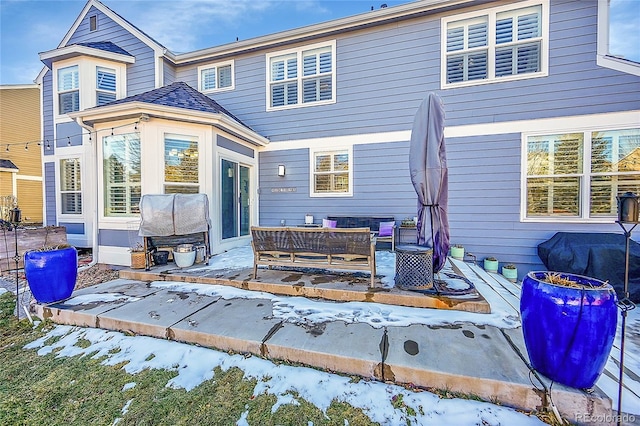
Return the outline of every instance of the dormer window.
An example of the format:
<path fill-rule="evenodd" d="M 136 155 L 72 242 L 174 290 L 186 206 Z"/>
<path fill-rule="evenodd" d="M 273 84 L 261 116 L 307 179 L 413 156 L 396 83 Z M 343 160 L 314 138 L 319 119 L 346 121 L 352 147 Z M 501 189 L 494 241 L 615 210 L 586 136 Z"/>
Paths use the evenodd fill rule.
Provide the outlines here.
<path fill-rule="evenodd" d="M 97 15 L 94 15 L 89 17 L 89 30 L 92 32 L 97 30 Z"/>
<path fill-rule="evenodd" d="M 79 111 L 80 107 L 79 84 L 79 78 L 78 65 L 64 68 L 58 69 L 58 89 L 59 111 L 60 114 L 66 114 L 72 112 Z"/>

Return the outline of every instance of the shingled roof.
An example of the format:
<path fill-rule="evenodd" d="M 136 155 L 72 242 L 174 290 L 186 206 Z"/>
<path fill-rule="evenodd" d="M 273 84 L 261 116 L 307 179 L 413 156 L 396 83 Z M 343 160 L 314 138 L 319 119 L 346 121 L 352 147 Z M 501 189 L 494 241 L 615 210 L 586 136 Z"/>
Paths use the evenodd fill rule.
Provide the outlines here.
<path fill-rule="evenodd" d="M 0 159 L 0 169 L 6 169 L 19 170 L 19 168 L 10 160 L 4 159 Z"/>
<path fill-rule="evenodd" d="M 77 43 L 77 45 L 93 48 L 113 53 L 121 54 L 125 55 L 132 56 L 131 54 L 114 43 L 109 41 L 102 41 L 98 42 L 87 42 Z"/>
<path fill-rule="evenodd" d="M 160 88 L 114 101 L 102 106 L 107 106 L 135 102 L 140 102 L 199 111 L 217 114 L 223 114 L 231 118 L 249 129 L 252 129 L 219 104 L 214 100 L 205 95 L 183 82 L 176 82 Z"/>

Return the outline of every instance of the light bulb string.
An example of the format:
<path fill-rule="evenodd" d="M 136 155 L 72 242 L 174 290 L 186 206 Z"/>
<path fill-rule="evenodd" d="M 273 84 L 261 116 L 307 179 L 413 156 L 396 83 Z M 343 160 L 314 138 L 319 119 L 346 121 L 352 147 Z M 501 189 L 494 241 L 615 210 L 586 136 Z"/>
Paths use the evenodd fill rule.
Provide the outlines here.
<path fill-rule="evenodd" d="M 97 137 L 98 132 L 110 132 L 113 137 L 114 133 L 114 130 L 132 126 L 133 124 L 135 132 L 139 130 L 140 119 L 134 122 L 106 128 L 98 131 L 88 132 L 82 132 L 77 134 L 69 135 L 57 138 L 46 138 L 42 140 L 35 140 L 5 143 L 0 143 L 0 148 L 4 148 L 4 152 L 9 152 L 11 147 L 18 146 L 22 146 L 24 150 L 28 150 L 29 145 L 45 146 L 45 149 L 48 150 L 55 146 L 57 141 L 65 141 L 67 146 L 72 146 L 72 138 L 88 136 L 91 141 L 93 136 Z"/>

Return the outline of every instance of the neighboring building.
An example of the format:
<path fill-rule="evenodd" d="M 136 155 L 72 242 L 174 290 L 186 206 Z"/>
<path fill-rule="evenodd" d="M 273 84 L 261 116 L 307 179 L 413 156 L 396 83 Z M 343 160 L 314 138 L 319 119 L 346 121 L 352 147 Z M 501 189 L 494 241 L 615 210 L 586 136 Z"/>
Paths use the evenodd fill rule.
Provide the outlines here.
<path fill-rule="evenodd" d="M 37 79 L 42 86 L 44 138 L 53 142 L 44 149 L 46 224 L 67 225 L 69 242 L 96 246 L 99 262 L 128 265 L 131 234 L 139 222 L 138 203 L 142 193 L 199 192 L 210 196 L 213 252 L 219 252 L 248 242 L 250 225 L 302 224 L 306 213 L 319 219 L 331 215 L 393 215 L 399 220 L 417 215 L 417 198 L 410 180 L 408 162 L 410 131 L 417 108 L 430 91 L 439 94 L 445 104 L 451 240 L 481 258 L 490 254 L 523 270 L 543 268 L 535 247 L 558 231 L 621 232 L 616 222 L 616 194 L 628 191 L 640 192 L 640 165 L 625 160 L 640 146 L 640 64 L 608 54 L 608 2 L 551 0 L 461 2 L 428 0 L 377 10 L 355 16 L 183 54 L 172 53 L 97 0 L 90 0 L 57 48 L 39 55 L 46 66 Z"/>
<path fill-rule="evenodd" d="M 43 194 L 42 161 L 40 141 L 42 136 L 41 131 L 41 113 L 40 104 L 41 98 L 39 85 L 0 85 L 0 200 L 0 210 L 0 218 L 9 219 L 5 214 L 7 210 L 14 207 L 5 202 L 14 196 L 22 213 L 23 222 L 31 224 L 41 224 L 43 220 Z"/>

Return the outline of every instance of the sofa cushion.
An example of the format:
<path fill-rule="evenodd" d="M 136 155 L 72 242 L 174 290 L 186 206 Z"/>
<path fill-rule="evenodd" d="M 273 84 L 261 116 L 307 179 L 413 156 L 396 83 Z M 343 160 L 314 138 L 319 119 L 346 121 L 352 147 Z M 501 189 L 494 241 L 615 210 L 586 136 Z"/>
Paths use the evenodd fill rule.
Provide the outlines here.
<path fill-rule="evenodd" d="M 324 219 L 323 217 L 322 223 L 322 227 L 325 228 L 336 228 L 337 226 L 337 222 L 336 220 L 332 220 Z"/>
<path fill-rule="evenodd" d="M 393 234 L 393 229 L 395 225 L 395 221 L 391 221 L 387 222 L 380 222 L 378 237 L 385 237 L 392 236 Z"/>

